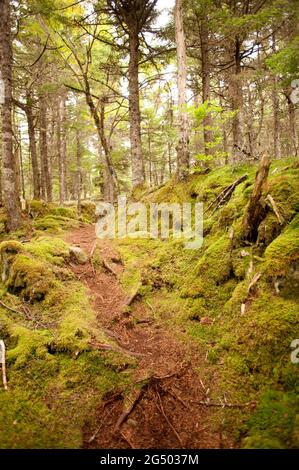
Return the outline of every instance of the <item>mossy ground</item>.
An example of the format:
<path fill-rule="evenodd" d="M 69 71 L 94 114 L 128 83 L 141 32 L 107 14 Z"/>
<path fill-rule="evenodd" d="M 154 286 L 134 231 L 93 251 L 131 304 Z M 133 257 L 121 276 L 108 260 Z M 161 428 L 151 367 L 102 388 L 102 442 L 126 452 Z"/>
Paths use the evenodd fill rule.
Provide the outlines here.
<path fill-rule="evenodd" d="M 143 193 L 143 202 L 177 202 L 200 201 L 207 207 L 225 187 L 244 174 L 248 175 L 247 179 L 235 189 L 230 200 L 216 211 L 207 211 L 204 220 L 204 246 L 197 250 L 185 250 L 181 240 L 151 240 L 125 239 L 119 241 L 118 246 L 126 267 L 123 277 L 123 285 L 131 292 L 138 289 L 157 321 L 169 326 L 184 341 L 192 340 L 203 353 L 203 364 L 198 364 L 200 376 L 207 380 L 213 380 L 212 397 L 216 400 L 225 396 L 229 402 L 242 403 L 257 402 L 256 411 L 251 406 L 238 409 L 220 410 L 217 418 L 225 430 L 232 434 L 241 447 L 298 447 L 299 385 L 298 364 L 292 364 L 290 358 L 292 340 L 299 337 L 298 296 L 299 227 L 297 214 L 299 201 L 299 167 L 293 159 L 272 162 L 264 197 L 271 193 L 284 220 L 281 226 L 271 208 L 267 208 L 266 216 L 259 228 L 259 236 L 256 245 L 243 245 L 240 234 L 243 215 L 253 187 L 256 168 L 245 166 L 219 168 L 206 175 L 193 175 L 187 183 L 177 184 L 170 182 L 155 192 Z M 254 275 L 259 273 L 261 278 L 248 293 L 249 285 Z M 202 317 L 207 317 L 213 321 L 208 325 L 200 322 Z M 241 303 L 246 305 L 245 314 L 241 315 Z"/>
<path fill-rule="evenodd" d="M 174 202 L 203 201 L 206 208 L 226 186 L 247 173 L 247 179 L 235 189 L 229 201 L 215 211 L 209 210 L 204 215 L 204 246 L 195 250 L 184 249 L 184 240 L 123 239 L 117 243 L 125 267 L 121 282 L 128 295 L 138 292 L 157 323 L 162 323 L 182 340 L 191 343 L 201 353 L 202 361 L 194 366 L 205 384 L 211 384 L 211 400 L 226 398 L 228 402 L 246 405 L 240 408 L 220 408 L 213 416 L 210 428 L 222 429 L 233 437 L 237 445 L 250 448 L 299 447 L 298 364 L 292 364 L 290 357 L 292 340 L 299 337 L 298 302 L 298 241 L 299 229 L 298 218 L 299 200 L 298 163 L 290 159 L 272 163 L 264 196 L 271 193 L 285 222 L 280 224 L 270 206 L 260 226 L 256 245 L 244 245 L 241 236 L 242 219 L 254 184 L 255 167 L 246 165 L 216 169 L 207 174 L 194 174 L 187 182 L 178 184 L 172 181 L 155 192 L 139 191 L 143 202 Z M 69 246 L 58 237 L 64 230 L 80 223 L 73 208 L 58 208 L 52 205 L 36 202 L 31 205 L 30 222 L 11 237 L 3 233 L 0 248 L 1 260 L 6 262 L 0 298 L 17 312 L 0 307 L 0 333 L 7 347 L 9 391 L 0 390 L 1 420 L 7 424 L 0 429 L 0 447 L 80 447 L 82 443 L 82 429 L 105 393 L 129 385 L 134 364 L 132 359 L 118 353 L 94 351 L 90 341 L 109 342 L 99 327 L 85 289 L 68 268 Z M 92 210 L 88 206 L 83 220 L 92 220 Z M 249 290 L 251 280 L 260 273 L 259 281 Z M 212 321 L 208 324 L 199 321 L 205 317 Z M 241 314 L 241 303 L 245 304 L 245 313 Z M 0 223 L 5 227 L 5 216 Z"/>
<path fill-rule="evenodd" d="M 77 281 L 68 266 L 69 258 L 69 247 L 61 238 L 57 238 L 48 227 L 42 235 L 37 229 L 30 241 L 7 240 L 0 243 L 1 256 L 5 253 L 5 278 L 2 282 L 0 296 L 3 303 L 15 311 L 0 306 L 0 336 L 5 342 L 7 350 L 7 364 L 8 390 L 4 391 L 0 386 L 0 421 L 6 425 L 0 427 L 0 448 L 77 448 L 82 446 L 82 431 L 86 424 L 92 425 L 94 410 L 99 406 L 104 395 L 113 390 L 126 387 L 130 382 L 130 376 L 134 366 L 132 358 L 116 352 L 95 350 L 91 343 L 111 343 L 100 328 L 85 288 L 81 283 Z M 61 218 L 60 211 L 55 210 L 59 215 L 56 219 L 60 226 Z"/>

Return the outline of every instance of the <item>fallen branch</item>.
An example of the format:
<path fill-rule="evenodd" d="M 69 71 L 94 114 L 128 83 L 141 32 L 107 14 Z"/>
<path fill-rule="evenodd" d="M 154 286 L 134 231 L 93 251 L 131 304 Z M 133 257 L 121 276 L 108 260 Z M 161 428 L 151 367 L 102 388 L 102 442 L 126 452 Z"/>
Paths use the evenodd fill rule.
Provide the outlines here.
<path fill-rule="evenodd" d="M 0 305 L 4 308 L 14 313 L 18 313 L 16 314 L 23 316 L 23 313 L 11 307 L 10 307 L 0 300 Z"/>
<path fill-rule="evenodd" d="M 210 204 L 204 212 L 205 213 L 207 212 L 215 205 L 211 215 L 218 209 L 218 207 L 229 200 L 235 188 L 249 177 L 248 176 L 247 174 L 246 174 L 236 180 L 231 184 L 225 188 L 221 192 L 216 198 L 215 200 L 210 203 Z"/>
<path fill-rule="evenodd" d="M 6 371 L 6 367 L 5 348 L 5 344 L 3 340 L 0 340 L 0 364 L 2 364 L 2 377 L 4 390 L 6 390 L 8 389 L 7 382 Z"/>
<path fill-rule="evenodd" d="M 198 401 L 192 400 L 192 403 L 198 404 L 204 406 L 210 407 L 229 408 L 235 408 L 252 407 L 256 405 L 256 402 L 248 402 L 243 404 L 239 403 L 230 403 L 224 402 L 218 403 L 214 402 L 202 401 Z"/>
<path fill-rule="evenodd" d="M 247 290 L 248 294 L 249 294 L 253 286 L 257 283 L 261 276 L 261 273 L 256 273 L 253 277 L 249 285 Z"/>
<path fill-rule="evenodd" d="M 184 446 L 181 438 L 179 434 L 174 427 L 172 423 L 171 423 L 164 410 L 160 394 L 159 393 L 157 389 L 157 394 L 159 402 L 159 407 L 157 404 L 157 407 L 160 411 L 165 419 L 169 426 L 172 430 L 175 435 L 181 446 L 181 448 L 184 448 Z"/>
<path fill-rule="evenodd" d="M 115 432 L 119 431 L 122 424 L 126 421 L 140 399 L 144 392 L 144 387 L 141 387 L 143 388 L 133 390 L 126 399 L 126 401 L 124 404 L 124 410 L 118 420 L 114 428 L 114 432 Z"/>
<path fill-rule="evenodd" d="M 273 198 L 269 193 L 266 198 L 266 201 L 268 201 L 279 222 L 280 225 L 283 225 L 284 223 L 284 219 L 279 212 L 277 205 Z"/>
<path fill-rule="evenodd" d="M 128 350 L 121 346 L 115 346 L 108 344 L 103 343 L 99 343 L 93 344 L 95 343 L 90 343 L 90 346 L 95 349 L 100 350 L 110 350 L 116 352 L 125 354 L 129 355 L 133 357 L 143 357 L 146 355 L 144 354 L 135 352 Z"/>

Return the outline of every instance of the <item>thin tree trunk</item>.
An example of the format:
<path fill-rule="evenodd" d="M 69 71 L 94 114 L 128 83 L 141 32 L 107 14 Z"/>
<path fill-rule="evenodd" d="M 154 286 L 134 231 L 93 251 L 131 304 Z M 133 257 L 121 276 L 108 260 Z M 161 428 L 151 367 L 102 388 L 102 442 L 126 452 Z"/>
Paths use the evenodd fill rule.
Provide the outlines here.
<path fill-rule="evenodd" d="M 273 78 L 272 100 L 273 112 L 273 155 L 275 159 L 280 158 L 280 133 L 279 110 L 279 102 L 278 85 L 277 77 L 274 73 Z M 272 38 L 272 51 L 275 55 L 276 51 L 276 37 L 273 31 Z"/>
<path fill-rule="evenodd" d="M 76 128 L 76 155 L 77 175 L 76 179 L 77 193 L 77 208 L 78 216 L 82 215 L 81 214 L 81 201 L 82 183 L 82 179 L 81 158 L 81 141 L 80 132 L 78 128 Z"/>
<path fill-rule="evenodd" d="M 60 97 L 57 115 L 56 128 L 56 132 L 57 152 L 58 156 L 59 178 L 59 200 L 60 204 L 63 204 L 67 198 L 66 183 L 66 139 L 65 124 L 66 118 L 65 101 L 64 97 Z"/>
<path fill-rule="evenodd" d="M 28 89 L 26 92 L 26 103 L 25 110 L 28 128 L 29 145 L 29 149 L 31 157 L 32 168 L 33 188 L 33 199 L 39 200 L 41 196 L 41 177 L 39 169 L 38 160 L 36 141 L 35 133 L 35 129 L 34 118 L 32 110 L 32 94 Z"/>
<path fill-rule="evenodd" d="M 290 136 L 292 156 L 298 156 L 297 138 L 296 121 L 295 106 L 291 99 L 289 93 L 287 96 L 288 111 L 289 119 L 289 136 Z"/>
<path fill-rule="evenodd" d="M 233 119 L 232 132 L 233 130 L 233 158 L 234 162 L 242 160 L 243 154 L 243 145 L 242 122 L 242 111 L 243 101 L 241 81 L 241 59 L 240 55 L 241 43 L 240 39 L 236 36 L 235 41 L 234 55 L 235 65 L 235 72 L 231 79 L 231 89 L 232 109 L 236 113 Z"/>
<path fill-rule="evenodd" d="M 4 95 L 1 100 L 2 136 L 3 153 L 2 168 L 2 178 L 3 200 L 5 209 L 7 213 L 7 228 L 9 231 L 17 229 L 21 224 L 21 214 L 20 203 L 17 191 L 15 176 L 16 164 L 14 159 L 13 148 L 12 110 L 13 101 L 12 100 L 12 50 L 11 27 L 11 21 L 10 0 L 0 0 L 0 63 L 1 79 L 4 85 Z"/>
<path fill-rule="evenodd" d="M 138 31 L 135 31 L 132 27 L 129 37 L 130 58 L 129 67 L 129 108 L 130 130 L 131 153 L 132 167 L 132 182 L 133 188 L 144 184 L 145 180 L 145 174 L 144 163 L 142 154 L 140 120 L 141 122 L 140 114 L 139 91 L 138 68 L 138 60 L 139 44 Z"/>
<path fill-rule="evenodd" d="M 90 88 L 87 77 L 84 77 L 85 91 L 86 102 L 89 108 L 95 124 L 102 147 L 104 151 L 105 158 L 107 170 L 105 185 L 108 189 L 108 197 L 109 201 L 113 203 L 115 199 L 116 195 L 116 190 L 118 185 L 117 178 L 112 162 L 109 146 L 105 135 L 104 122 L 104 102 L 101 103 L 101 108 L 100 117 L 94 103 L 90 90 Z"/>
<path fill-rule="evenodd" d="M 47 130 L 47 108 L 46 99 L 44 95 L 39 97 L 40 110 L 39 115 L 40 137 L 40 158 L 42 170 L 42 178 L 43 194 L 46 198 L 48 202 L 52 201 L 52 184 L 49 167 L 48 153 Z"/>
<path fill-rule="evenodd" d="M 182 4 L 182 0 L 176 0 L 175 7 L 175 29 L 177 53 L 177 65 L 178 69 L 177 73 L 178 95 L 178 109 L 179 131 L 179 138 L 177 148 L 177 178 L 182 179 L 187 176 L 189 167 L 189 153 L 188 146 L 189 142 L 188 129 L 188 116 L 186 108 L 186 83 L 187 79 L 186 62 L 186 55 L 185 38 L 183 25 Z"/>
<path fill-rule="evenodd" d="M 200 25 L 201 58 L 202 66 L 202 101 L 205 102 L 210 100 L 210 71 L 209 54 L 208 31 L 206 21 L 205 19 L 202 19 Z M 210 145 L 213 141 L 213 133 L 211 129 L 212 122 L 211 120 L 211 116 L 208 112 L 203 121 L 203 133 L 205 150 L 205 154 L 209 155 L 213 154 L 213 149 Z"/>

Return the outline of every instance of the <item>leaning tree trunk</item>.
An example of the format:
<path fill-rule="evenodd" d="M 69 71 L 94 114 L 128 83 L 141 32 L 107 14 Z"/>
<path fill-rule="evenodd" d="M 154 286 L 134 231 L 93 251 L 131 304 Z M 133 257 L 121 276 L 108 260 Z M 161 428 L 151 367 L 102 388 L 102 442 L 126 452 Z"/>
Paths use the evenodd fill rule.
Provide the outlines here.
<path fill-rule="evenodd" d="M 144 184 L 145 178 L 144 162 L 143 161 L 141 141 L 141 134 L 140 123 L 141 119 L 140 114 L 139 91 L 138 68 L 138 61 L 139 43 L 138 32 L 131 29 L 129 39 L 130 54 L 129 71 L 129 108 L 130 130 L 131 155 L 132 165 L 132 182 L 133 188 Z"/>
<path fill-rule="evenodd" d="M 258 228 L 261 222 L 265 216 L 266 211 L 265 204 L 262 197 L 263 190 L 267 181 L 267 179 L 271 162 L 267 156 L 264 156 L 261 161 L 255 177 L 255 181 L 253 191 L 245 213 L 243 218 L 242 225 L 242 237 L 244 241 L 251 243 L 257 241 L 258 232 Z"/>
<path fill-rule="evenodd" d="M 102 147 L 104 151 L 106 166 L 107 171 L 105 176 L 105 185 L 108 189 L 106 197 L 112 204 L 115 200 L 118 183 L 117 176 L 113 166 L 110 149 L 106 138 L 104 124 L 104 118 L 105 110 L 103 100 L 101 104 L 100 117 L 98 111 L 95 105 L 92 97 L 88 80 L 86 76 L 84 77 L 85 93 L 86 102 L 88 106 L 94 121 Z"/>
<path fill-rule="evenodd" d="M 11 23 L 10 0 L 0 0 L 0 70 L 1 74 L 0 78 L 4 86 L 4 95 L 0 96 L 2 125 L 2 144 L 3 148 L 2 173 L 2 180 L 3 200 L 7 215 L 7 228 L 9 231 L 17 229 L 21 224 L 21 212 L 19 199 L 17 191 L 15 175 L 16 163 L 14 159 L 13 146 L 12 111 L 12 50 L 11 27 Z"/>
<path fill-rule="evenodd" d="M 189 141 L 188 130 L 188 116 L 186 108 L 186 83 L 187 79 L 186 62 L 186 55 L 185 38 L 183 26 L 182 4 L 182 0 L 176 0 L 175 7 L 175 29 L 177 53 L 177 76 L 178 92 L 178 109 L 179 131 L 179 139 L 177 147 L 177 175 L 178 179 L 182 179 L 186 177 L 188 173 L 189 163 L 189 154 L 188 145 Z"/>

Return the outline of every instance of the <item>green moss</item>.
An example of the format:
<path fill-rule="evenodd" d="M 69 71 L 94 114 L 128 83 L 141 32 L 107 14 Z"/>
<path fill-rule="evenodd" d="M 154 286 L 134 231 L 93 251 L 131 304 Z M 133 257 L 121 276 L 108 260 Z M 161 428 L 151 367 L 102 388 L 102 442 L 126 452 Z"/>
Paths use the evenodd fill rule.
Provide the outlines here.
<path fill-rule="evenodd" d="M 0 428 L 0 448 L 78 448 L 82 446 L 83 436 L 83 429 L 87 421 L 93 422 L 94 410 L 99 407 L 102 397 L 110 390 L 125 388 L 131 381 L 131 373 L 136 364 L 132 358 L 120 353 L 95 351 L 91 345 L 92 341 L 103 343 L 110 343 L 100 328 L 95 313 L 92 308 L 85 287 L 70 276 L 64 275 L 63 283 L 60 278 L 61 271 L 67 269 L 60 266 L 68 251 L 68 247 L 62 240 L 44 237 L 24 244 L 21 252 L 13 253 L 12 269 L 8 282 L 8 287 L 13 290 L 15 295 L 9 294 L 2 288 L 5 303 L 14 307 L 19 313 L 14 313 L 0 306 L 0 331 L 7 347 L 7 369 L 9 392 L 0 391 L 0 409 L 1 421 L 5 421 L 6 426 Z M 31 301 L 28 318 L 22 309 L 23 299 L 28 297 Z"/>
<path fill-rule="evenodd" d="M 15 240 L 8 240 L 0 243 L 0 251 L 1 253 L 6 252 L 11 253 L 15 253 L 15 254 L 23 250 L 23 244 Z"/>
<path fill-rule="evenodd" d="M 299 261 L 299 213 L 285 229 L 267 248 L 265 252 L 266 263 L 265 264 L 265 272 L 271 276 L 283 276 L 287 275 L 291 265 Z"/>
<path fill-rule="evenodd" d="M 62 233 L 66 229 L 78 226 L 78 221 L 70 218 L 59 215 L 53 216 L 55 215 L 47 215 L 47 216 L 35 220 L 33 224 L 34 228 L 40 231 L 47 231 L 51 233 Z"/>
<path fill-rule="evenodd" d="M 53 285 L 54 281 L 54 276 L 49 266 L 47 266 L 44 262 L 26 254 L 17 254 L 11 266 L 9 280 L 8 278 L 6 285 L 10 292 L 21 294 L 26 299 L 31 301 L 36 300 L 42 300 Z"/>
<path fill-rule="evenodd" d="M 96 212 L 96 204 L 90 201 L 82 201 L 81 204 L 81 215 L 84 221 L 88 223 L 93 223 L 97 221 Z"/>
<path fill-rule="evenodd" d="M 243 442 L 244 446 L 248 448 L 272 448 L 297 447 L 298 443 L 296 436 L 296 415 L 299 410 L 299 404 L 298 397 L 292 393 L 286 394 L 286 393 L 269 390 L 263 394 L 261 401 L 257 409 L 248 422 L 248 435 Z"/>
<path fill-rule="evenodd" d="M 69 256 L 69 252 L 68 245 L 64 241 L 59 238 L 45 237 L 39 237 L 26 244 L 26 251 L 50 263 L 59 265 L 63 264 L 65 260 Z"/>

